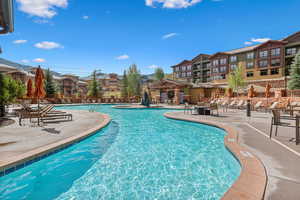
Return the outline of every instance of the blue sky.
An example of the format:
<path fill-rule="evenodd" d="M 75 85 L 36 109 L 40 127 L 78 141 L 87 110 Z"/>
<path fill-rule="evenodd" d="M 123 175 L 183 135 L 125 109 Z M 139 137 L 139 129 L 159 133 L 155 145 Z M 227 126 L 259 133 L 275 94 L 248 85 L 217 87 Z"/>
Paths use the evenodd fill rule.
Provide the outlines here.
<path fill-rule="evenodd" d="M 121 74 L 131 63 L 136 63 L 141 71 L 146 74 L 153 73 L 155 66 L 160 66 L 167 72 L 171 72 L 170 66 L 175 64 L 185 59 L 190 59 L 200 53 L 212 54 L 218 51 L 223 51 L 258 43 L 270 39 L 280 39 L 295 32 L 300 31 L 300 0 L 294 0 L 149 0 L 16 0 L 15 9 L 15 32 L 8 35 L 0 36 L 0 44 L 4 52 L 0 57 L 14 61 L 35 66 L 40 65 L 62 73 L 73 73 L 81 76 L 85 76 L 95 69 L 100 69 L 105 73 L 114 72 Z"/>

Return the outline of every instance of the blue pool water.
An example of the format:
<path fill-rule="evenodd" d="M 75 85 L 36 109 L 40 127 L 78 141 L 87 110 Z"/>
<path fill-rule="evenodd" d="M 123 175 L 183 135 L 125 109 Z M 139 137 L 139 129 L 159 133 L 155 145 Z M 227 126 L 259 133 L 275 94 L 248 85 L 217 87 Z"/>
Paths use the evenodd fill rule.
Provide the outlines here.
<path fill-rule="evenodd" d="M 64 150 L 0 178 L 0 200 L 19 200 L 23 199 L 30 200 L 65 199 L 88 200 L 101 199 L 106 200 L 115 199 L 134 200 L 153 199 L 171 200 L 196 199 L 207 200 L 220 199 L 238 177 L 240 173 L 240 164 L 224 146 L 224 137 L 226 133 L 220 129 L 205 125 L 168 119 L 162 114 L 171 110 L 155 109 L 124 110 L 114 109 L 109 105 L 97 105 L 97 111 L 109 114 L 113 120 L 107 127 L 87 139 Z M 87 110 L 90 106 L 73 106 L 66 109 Z"/>

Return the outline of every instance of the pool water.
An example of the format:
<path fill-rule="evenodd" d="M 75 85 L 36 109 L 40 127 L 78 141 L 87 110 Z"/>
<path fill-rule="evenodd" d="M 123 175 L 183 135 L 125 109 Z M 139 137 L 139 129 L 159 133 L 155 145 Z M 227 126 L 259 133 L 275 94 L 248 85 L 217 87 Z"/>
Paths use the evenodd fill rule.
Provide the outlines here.
<path fill-rule="evenodd" d="M 108 105 L 101 105 L 96 107 L 97 111 L 109 114 L 113 120 L 110 124 L 96 134 L 64 150 L 0 178 L 0 199 L 18 200 L 22 199 L 31 200 L 64 199 L 88 200 L 101 199 L 105 200 L 116 199 L 132 200 L 155 199 L 171 200 L 196 199 L 207 200 L 220 199 L 239 176 L 241 168 L 238 162 L 224 146 L 224 138 L 226 134 L 223 130 L 210 126 L 188 122 L 174 120 L 165 118 L 162 114 L 173 110 L 159 109 L 115 109 Z M 74 106 L 72 107 L 62 107 L 58 109 L 88 110 L 90 106 Z"/>

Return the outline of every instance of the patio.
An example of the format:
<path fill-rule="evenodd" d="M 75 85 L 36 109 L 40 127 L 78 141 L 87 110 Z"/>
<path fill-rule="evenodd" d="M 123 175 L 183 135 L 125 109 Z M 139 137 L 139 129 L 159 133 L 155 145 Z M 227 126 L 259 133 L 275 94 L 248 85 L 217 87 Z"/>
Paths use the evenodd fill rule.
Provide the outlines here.
<path fill-rule="evenodd" d="M 295 140 L 290 140 L 295 137 L 295 128 L 287 127 L 278 127 L 278 136 L 273 135 L 272 141 L 269 139 L 269 135 L 271 119 L 271 114 L 262 112 L 252 112 L 252 116 L 250 118 L 246 117 L 246 111 L 236 110 L 231 110 L 228 112 L 220 112 L 220 117 L 212 116 L 194 115 L 186 114 L 182 111 L 175 112 L 171 114 L 184 119 L 198 119 L 210 121 L 217 121 L 235 128 L 239 133 L 239 141 L 240 145 L 247 147 L 259 157 L 263 163 L 266 169 L 268 177 L 268 182 L 265 195 L 265 199 L 280 200 L 284 199 L 289 200 L 299 199 L 300 194 L 299 188 L 300 184 L 300 172 L 299 168 L 300 164 L 300 145 L 295 145 Z"/>

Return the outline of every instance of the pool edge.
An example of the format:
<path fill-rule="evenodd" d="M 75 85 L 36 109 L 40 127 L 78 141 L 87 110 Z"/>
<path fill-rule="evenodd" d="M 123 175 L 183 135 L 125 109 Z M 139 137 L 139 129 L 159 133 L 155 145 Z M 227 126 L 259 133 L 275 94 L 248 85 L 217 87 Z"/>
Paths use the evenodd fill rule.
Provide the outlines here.
<path fill-rule="evenodd" d="M 227 132 L 227 134 L 224 139 L 224 143 L 226 148 L 236 157 L 239 162 L 241 166 L 241 172 L 238 178 L 224 195 L 223 194 L 222 200 L 230 200 L 234 199 L 245 200 L 263 200 L 267 183 L 267 177 L 265 168 L 259 158 L 254 155 L 251 151 L 246 148 L 239 145 L 238 140 L 239 133 L 233 128 L 229 126 L 222 124 L 218 122 L 205 120 L 195 119 L 191 119 L 187 117 L 183 117 L 176 115 L 172 115 L 172 112 L 168 112 L 163 115 L 167 118 L 198 123 L 204 124 L 216 127 L 222 129 Z"/>
<path fill-rule="evenodd" d="M 40 160 L 48 156 L 66 148 L 85 139 L 86 138 L 94 134 L 98 131 L 107 126 L 111 121 L 111 120 L 110 116 L 106 114 L 100 113 L 103 118 L 103 121 L 99 124 L 92 128 L 77 135 L 69 137 L 59 141 L 40 147 L 13 157 L 7 160 L 1 161 L 0 166 L 0 177 L 8 174 L 14 171 L 24 167 L 32 163 Z"/>

